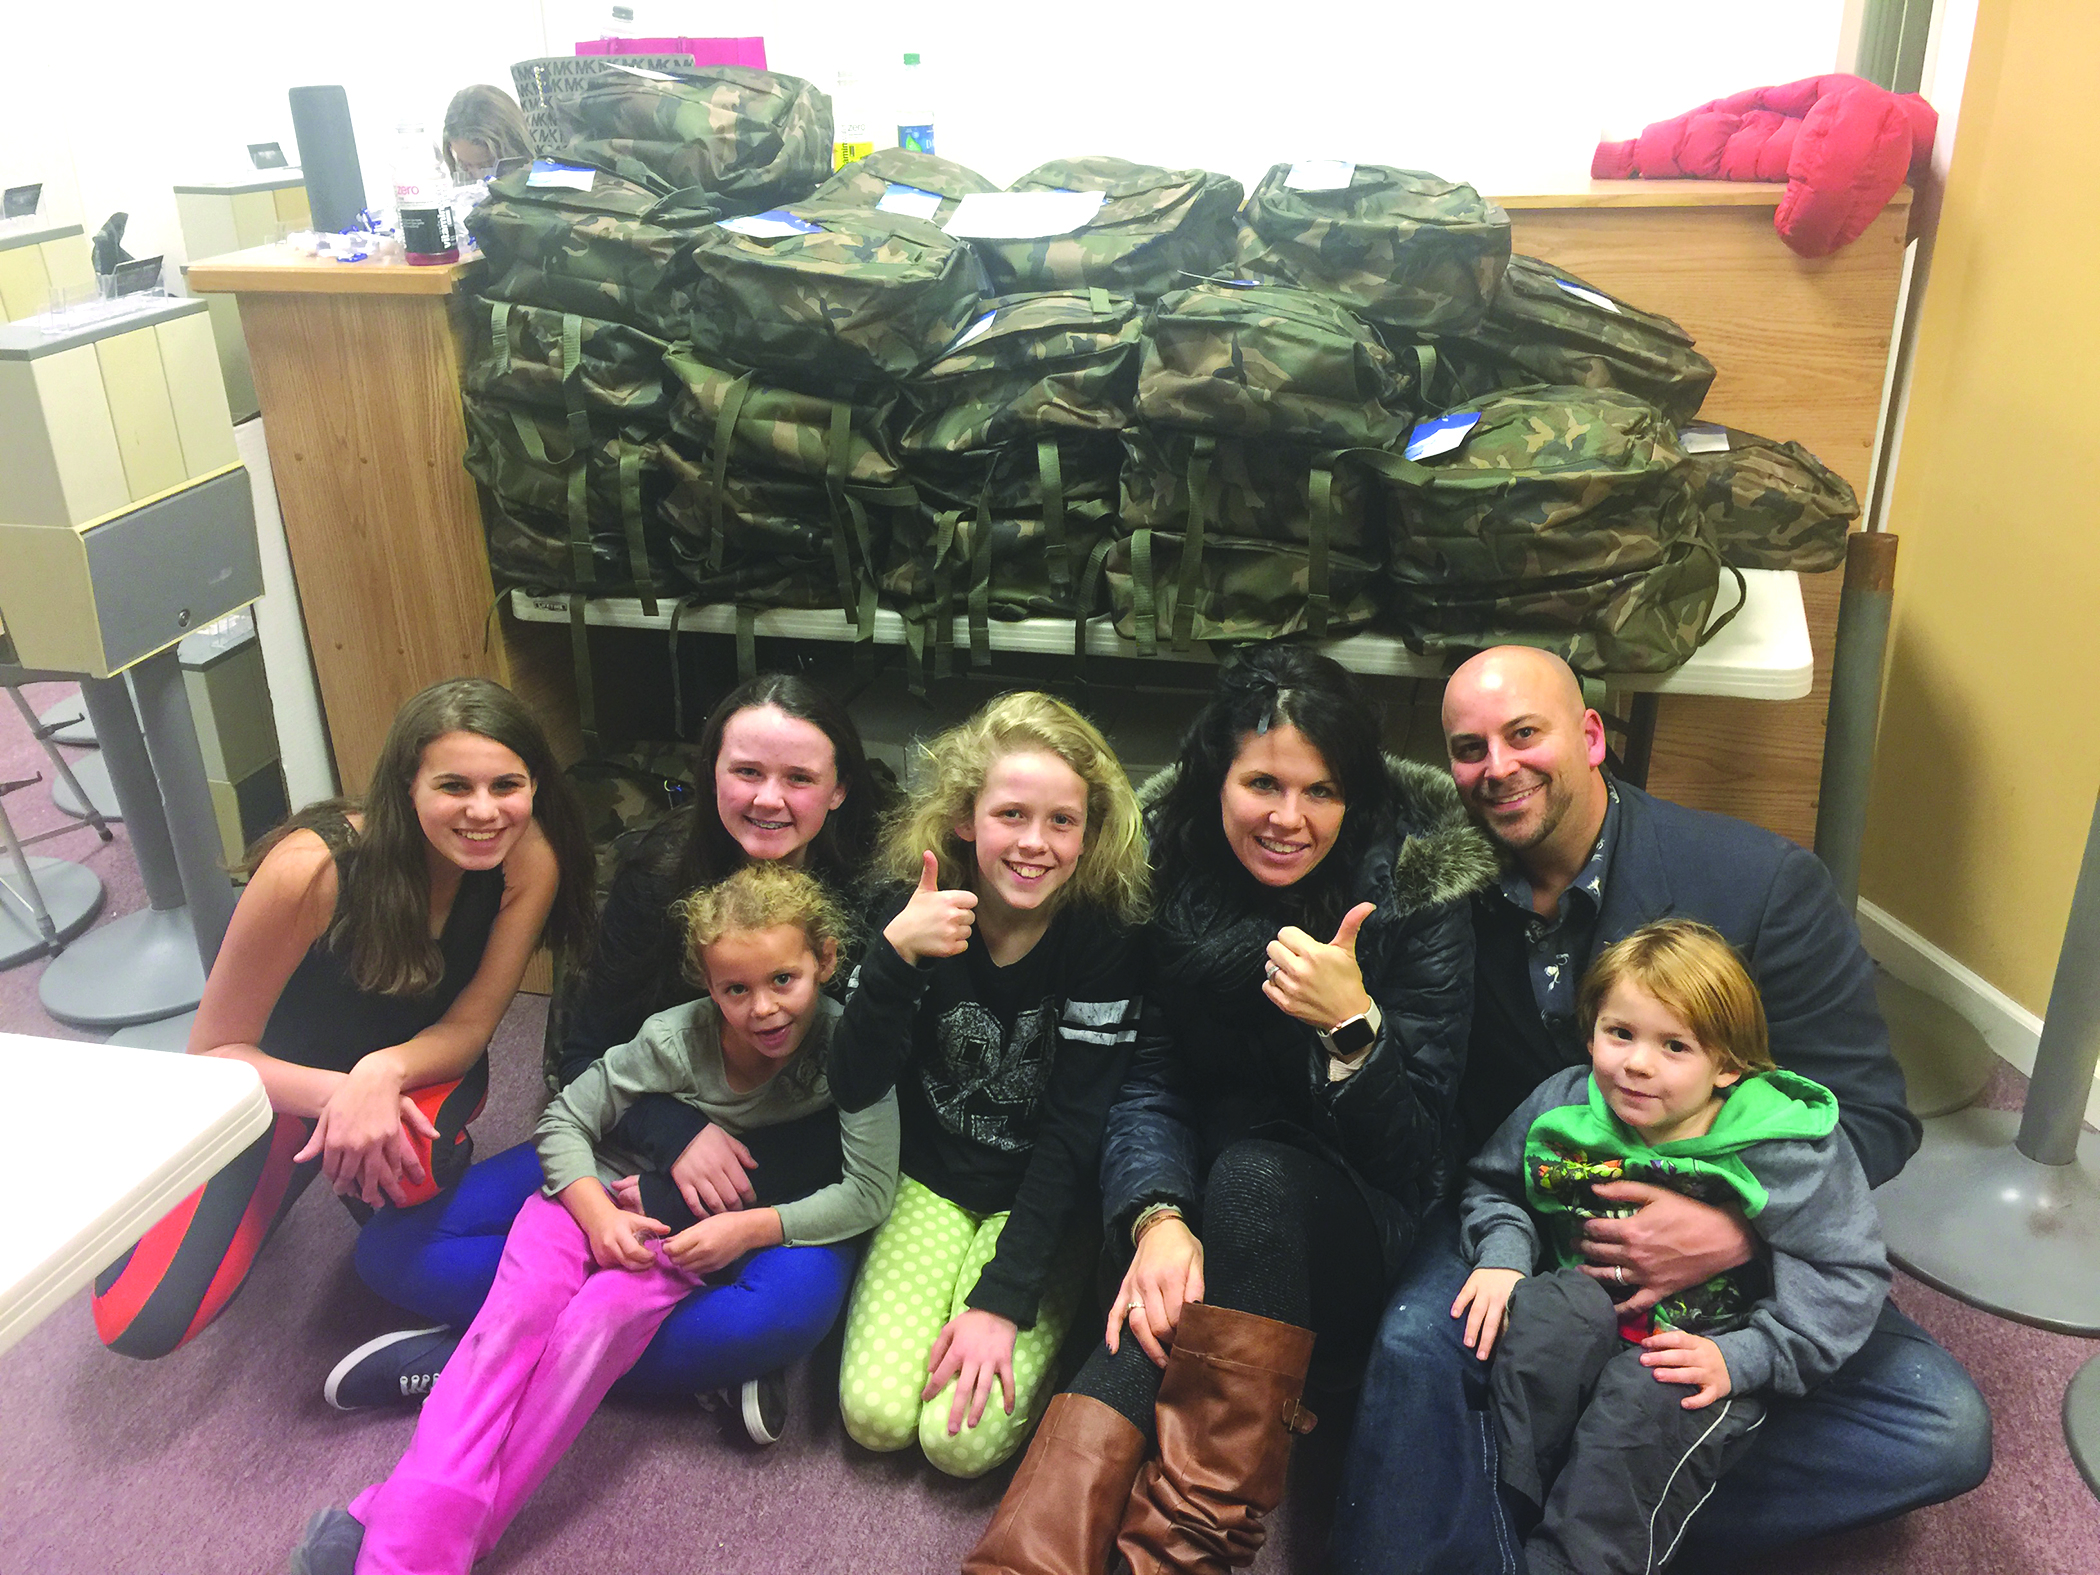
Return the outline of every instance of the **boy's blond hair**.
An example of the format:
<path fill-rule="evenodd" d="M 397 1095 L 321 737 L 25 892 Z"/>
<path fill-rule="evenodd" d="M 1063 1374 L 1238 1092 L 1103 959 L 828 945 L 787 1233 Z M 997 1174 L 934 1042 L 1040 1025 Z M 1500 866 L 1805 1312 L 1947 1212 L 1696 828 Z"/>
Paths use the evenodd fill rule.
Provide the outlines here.
<path fill-rule="evenodd" d="M 842 909 L 819 881 L 805 872 L 778 862 L 750 862 L 716 884 L 698 889 L 673 904 L 672 912 L 683 928 L 685 969 L 690 979 L 705 988 L 701 951 L 730 932 L 761 930 L 784 924 L 798 928 L 808 941 L 812 954 L 822 961 L 830 945 L 834 959 L 842 952 L 851 930 Z"/>
<path fill-rule="evenodd" d="M 1744 1076 L 1773 1069 L 1767 1022 L 1756 987 L 1734 949 L 1718 931 L 1694 920 L 1670 919 L 1645 925 L 1600 953 L 1580 983 L 1578 1010 L 1585 1043 L 1593 1033 L 1598 1012 L 1615 985 L 1629 983 L 1670 1010 L 1715 1059 L 1718 1070 Z"/>
<path fill-rule="evenodd" d="M 969 886 L 975 867 L 974 850 L 954 829 L 972 818 L 977 798 L 994 763 L 1005 755 L 1041 751 L 1062 759 L 1087 786 L 1086 823 L 1082 853 L 1070 877 L 1051 898 L 1089 901 L 1126 925 L 1142 920 L 1149 904 L 1149 868 L 1136 798 L 1123 767 L 1099 730 L 1073 707 L 1047 694 L 1023 690 L 997 697 L 969 719 L 923 745 L 924 778 L 887 828 L 881 861 L 893 877 L 916 884 L 922 873 L 922 851 L 932 849 L 939 860 L 939 881 L 946 890 Z"/>

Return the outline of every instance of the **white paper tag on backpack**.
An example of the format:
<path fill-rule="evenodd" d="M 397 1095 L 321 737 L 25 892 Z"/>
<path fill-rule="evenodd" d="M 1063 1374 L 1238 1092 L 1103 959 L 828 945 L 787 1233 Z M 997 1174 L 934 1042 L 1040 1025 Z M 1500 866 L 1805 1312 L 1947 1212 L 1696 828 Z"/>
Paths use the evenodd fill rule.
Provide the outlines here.
<path fill-rule="evenodd" d="M 757 238 L 776 238 L 817 232 L 821 227 L 795 216 L 783 209 L 776 209 L 758 214 L 731 218 L 718 221 L 718 226 L 736 233 Z"/>
<path fill-rule="evenodd" d="M 1600 292 L 1575 284 L 1567 280 L 1555 278 L 1555 282 L 1559 288 L 1568 294 L 1587 303 L 1614 314 L 1621 314 L 1622 310 L 1619 304 Z"/>
<path fill-rule="evenodd" d="M 1687 454 L 1700 454 L 1728 452 L 1730 444 L 1726 429 L 1717 425 L 1703 422 L 1690 424 L 1678 430 L 1679 447 Z"/>
<path fill-rule="evenodd" d="M 1066 234 L 1085 226 L 1097 215 L 1107 195 L 1099 191 L 1030 191 L 1018 192 L 975 193 L 964 196 L 944 228 L 956 237 L 994 240 L 1040 238 Z"/>
<path fill-rule="evenodd" d="M 1417 461 L 1435 457 L 1457 449 L 1481 418 L 1479 412 L 1463 412 L 1443 416 L 1420 422 L 1412 429 L 1404 453 L 1406 460 Z"/>
<path fill-rule="evenodd" d="M 679 79 L 669 74 L 648 68 L 606 61 L 605 65 L 612 69 L 650 80 L 668 82 L 674 82 Z"/>
<path fill-rule="evenodd" d="M 931 221 L 935 219 L 943 199 L 941 194 L 899 183 L 887 183 L 884 196 L 875 204 L 879 211 L 895 213 Z"/>
<path fill-rule="evenodd" d="M 547 159 L 535 159 L 527 179 L 527 187 L 572 189 L 587 192 L 593 189 L 597 171 L 591 167 L 570 165 Z"/>
<path fill-rule="evenodd" d="M 1327 159 L 1300 161 L 1293 165 L 1285 181 L 1286 189 L 1308 192 L 1347 189 L 1352 183 L 1356 166 L 1353 161 Z"/>

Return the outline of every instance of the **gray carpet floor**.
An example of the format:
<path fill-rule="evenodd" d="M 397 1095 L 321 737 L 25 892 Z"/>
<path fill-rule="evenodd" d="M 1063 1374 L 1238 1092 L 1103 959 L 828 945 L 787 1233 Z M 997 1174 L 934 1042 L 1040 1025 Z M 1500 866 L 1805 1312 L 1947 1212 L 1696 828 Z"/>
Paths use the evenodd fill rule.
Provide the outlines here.
<path fill-rule="evenodd" d="M 0 1357 L 0 1575 L 252 1575 L 285 1569 L 287 1550 L 312 1509 L 343 1502 L 391 1468 L 414 1427 L 411 1413 L 336 1414 L 321 1401 L 321 1380 L 342 1351 L 402 1320 L 358 1282 L 348 1258 L 355 1227 L 334 1199 L 316 1189 L 298 1203 L 227 1314 L 187 1347 L 159 1363 L 132 1363 L 99 1347 L 82 1297 Z M 749 1446 L 733 1417 L 690 1405 L 608 1405 L 482 1570 L 494 1572 L 694 1572 L 698 1575 L 925 1575 L 954 1570 L 996 1504 L 1007 1474 L 957 1484 L 909 1454 L 878 1458 L 844 1439 L 835 1405 L 837 1334 L 795 1373 L 789 1433 L 769 1451 Z M 2065 1383 L 2100 1344 L 2043 1333 L 1967 1308 L 1898 1275 L 1897 1300 L 1969 1366 L 1994 1409 L 1997 1466 L 1981 1490 L 1897 1522 L 1741 1566 L 1762 1575 L 1953 1575 L 1976 1571 L 2100 1575 L 2100 1509 L 2069 1461 L 2058 1416 Z M 1291 1496 L 1255 1569 L 1295 1575 L 1318 1568 L 1346 1417 L 1328 1417 L 1294 1457 Z M 494 1042 L 495 1082 L 476 1138 L 485 1154 L 526 1137 L 537 1111 L 542 999 L 520 997 Z M 38 850 L 89 864 L 109 888 L 103 921 L 144 901 L 124 840 L 104 849 L 85 831 Z M 0 975 L 0 1030 L 79 1039 L 40 1010 L 34 961 Z M 28 777 L 45 767 L 11 708 L 0 707 L 0 779 Z M 40 785 L 9 796 L 7 809 L 22 833 L 64 823 Z M 93 1163 L 92 1089 L 76 1110 L 9 1113 L 79 1127 L 81 1163 Z M 2017 1105 L 2022 1081 L 2008 1068 L 1986 1096 L 1996 1105 Z M 62 691 L 32 690 L 39 709 Z"/>

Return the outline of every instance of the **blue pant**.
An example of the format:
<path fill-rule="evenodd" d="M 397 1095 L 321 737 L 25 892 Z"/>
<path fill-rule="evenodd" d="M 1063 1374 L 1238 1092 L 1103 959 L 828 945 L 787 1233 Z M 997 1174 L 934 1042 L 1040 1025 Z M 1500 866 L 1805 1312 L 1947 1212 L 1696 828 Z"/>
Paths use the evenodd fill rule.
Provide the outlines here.
<path fill-rule="evenodd" d="M 851 1284 L 858 1250 L 853 1243 L 815 1247 L 774 1247 L 751 1255 L 733 1280 L 704 1287 L 677 1305 L 613 1393 L 631 1396 L 689 1395 L 733 1386 L 787 1366 L 812 1350 L 835 1322 Z M 455 1189 L 413 1209 L 382 1209 L 359 1235 L 354 1260 L 365 1283 L 380 1295 L 430 1321 L 463 1329 L 479 1310 L 493 1283 L 512 1221 L 544 1179 L 534 1146 L 524 1143 L 471 1166 Z"/>
<path fill-rule="evenodd" d="M 1523 1568 L 1496 1487 L 1498 1463 L 1486 1369 L 1461 1343 L 1463 1323 L 1448 1312 L 1470 1269 L 1458 1252 L 1455 1218 L 1433 1215 L 1388 1307 L 1366 1374 L 1334 1520 L 1328 1568 L 1339 1575 L 1515 1575 Z M 1719 1555 L 1753 1554 L 1886 1519 L 1970 1491 L 1986 1477 L 1991 1461 L 1990 1414 L 1964 1369 L 1920 1328 L 1888 1305 L 1867 1344 L 1830 1381 L 1802 1400 L 1773 1399 L 1766 1422 L 1743 1457 L 1725 1475 L 1685 1535 L 1684 1567 L 1702 1568 Z"/>

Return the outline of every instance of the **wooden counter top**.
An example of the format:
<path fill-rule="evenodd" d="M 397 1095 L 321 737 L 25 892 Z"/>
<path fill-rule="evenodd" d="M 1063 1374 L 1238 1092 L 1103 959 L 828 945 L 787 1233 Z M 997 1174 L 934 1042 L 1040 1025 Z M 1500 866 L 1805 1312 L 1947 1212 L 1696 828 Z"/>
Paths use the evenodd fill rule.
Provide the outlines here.
<path fill-rule="evenodd" d="M 269 245 L 191 262 L 184 273 L 188 288 L 195 293 L 293 293 L 446 296 L 483 264 L 478 253 L 453 264 L 425 265 L 369 261 L 349 263 L 298 253 L 283 245 Z"/>
<path fill-rule="evenodd" d="M 1785 183 L 1749 183 L 1697 180 L 1633 180 L 1593 180 L 1584 187 L 1558 192 L 1493 195 L 1490 199 L 1506 210 L 1608 208 L 1714 208 L 1725 207 L 1776 208 L 1788 188 Z M 1907 210 L 1913 197 L 1909 186 L 1899 187 L 1887 207 L 1900 211 Z"/>

